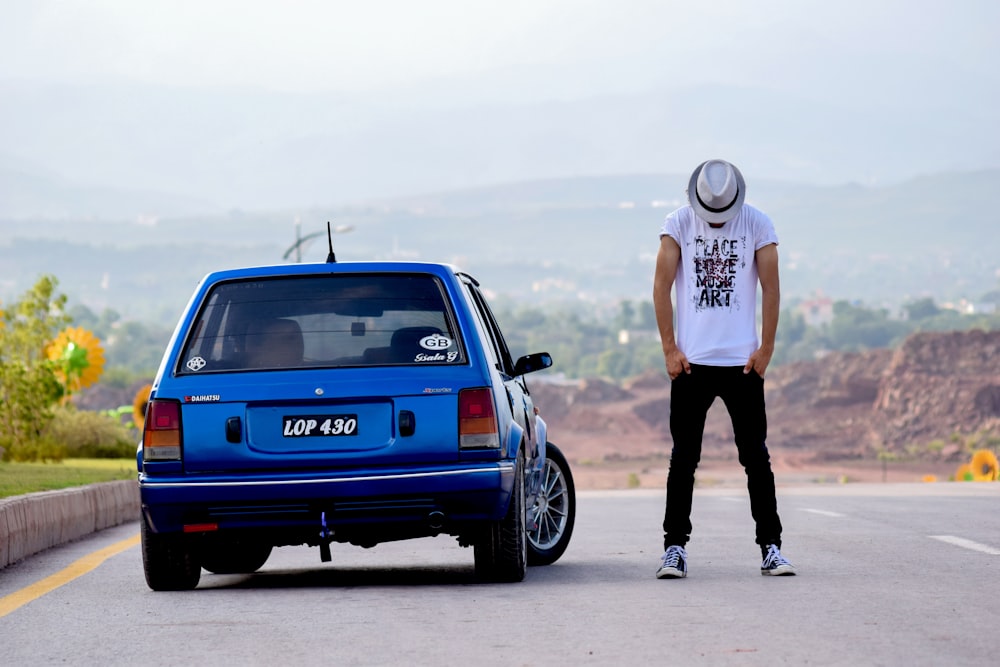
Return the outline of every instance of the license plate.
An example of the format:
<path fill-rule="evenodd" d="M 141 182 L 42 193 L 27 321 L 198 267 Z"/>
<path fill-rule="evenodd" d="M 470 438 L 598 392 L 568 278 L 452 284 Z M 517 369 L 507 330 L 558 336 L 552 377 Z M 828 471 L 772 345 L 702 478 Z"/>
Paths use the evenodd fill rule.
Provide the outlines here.
<path fill-rule="evenodd" d="M 315 415 L 283 416 L 283 437 L 341 436 L 354 436 L 358 434 L 358 420 L 356 414 L 339 414 L 335 415 Z"/>

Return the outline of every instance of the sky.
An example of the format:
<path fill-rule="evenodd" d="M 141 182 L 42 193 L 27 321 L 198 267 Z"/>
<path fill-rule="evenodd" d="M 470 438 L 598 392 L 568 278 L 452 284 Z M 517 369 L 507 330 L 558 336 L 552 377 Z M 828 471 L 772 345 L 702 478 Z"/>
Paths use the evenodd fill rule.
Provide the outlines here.
<path fill-rule="evenodd" d="M 519 180 L 603 174 L 680 173 L 710 155 L 731 158 L 761 177 L 827 184 L 895 182 L 929 172 L 1000 167 L 1000 141 L 990 129 L 1000 100 L 1000 3 L 995 0 L 714 0 L 362 0 L 0 0 L 0 170 L 20 169 L 40 184 L 17 211 L 35 211 L 61 184 L 162 192 L 225 207 L 282 206 L 434 192 Z"/>
<path fill-rule="evenodd" d="M 995 63 L 1000 62 L 1000 4 L 992 0 L 901 0 L 818 2 L 811 0 L 717 0 L 713 2 L 638 0 L 510 0 L 487 2 L 464 0 L 296 0 L 280 1 L 242 0 L 32 0 L 0 0 L 0 79 L 69 82 L 139 81 L 174 85 L 245 86 L 296 92 L 384 90 L 438 78 L 488 75 L 502 81 L 521 78 L 526 94 L 572 95 L 708 82 L 813 86 L 819 78 L 847 93 L 859 82 L 892 87 L 907 79 L 910 64 L 937 64 L 944 80 L 948 71 L 974 76 L 995 89 Z M 532 89 L 531 72 L 549 73 L 542 90 Z"/>

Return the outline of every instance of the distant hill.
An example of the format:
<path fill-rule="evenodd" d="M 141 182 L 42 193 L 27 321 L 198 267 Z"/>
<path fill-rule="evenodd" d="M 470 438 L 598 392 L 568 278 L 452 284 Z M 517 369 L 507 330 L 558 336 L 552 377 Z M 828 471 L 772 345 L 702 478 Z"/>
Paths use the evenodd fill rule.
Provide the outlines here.
<path fill-rule="evenodd" d="M 0 298 L 6 299 L 27 289 L 41 273 L 55 273 L 69 296 L 98 309 L 111 307 L 128 316 L 173 319 L 199 279 L 210 270 L 248 264 L 279 263 L 295 239 L 294 219 L 300 218 L 302 235 L 324 231 L 326 221 L 351 230 L 334 236 L 338 260 L 405 258 L 453 262 L 477 275 L 488 289 L 521 303 L 564 301 L 593 304 L 614 303 L 620 299 L 647 300 L 662 217 L 682 201 L 687 174 L 636 174 L 538 180 L 303 210 L 233 211 L 223 215 L 127 219 L 65 218 L 0 219 Z M 887 187 L 852 185 L 822 187 L 767 180 L 748 183 L 748 200 L 769 211 L 781 238 L 783 297 L 788 300 L 807 298 L 820 291 L 835 298 L 892 304 L 927 296 L 940 300 L 975 299 L 997 287 L 995 218 L 990 213 L 999 170 L 929 175 Z M 305 261 L 323 261 L 327 253 L 324 237 L 303 248 Z"/>
<path fill-rule="evenodd" d="M 160 192 L 108 187 L 90 186 L 68 183 L 61 177 L 31 168 L 13 168 L 0 165 L 0 218 L 28 220 L 88 218 L 121 219 L 131 220 L 151 216 L 179 216 L 214 212 L 219 215 L 224 210 L 209 202 L 191 197 Z"/>

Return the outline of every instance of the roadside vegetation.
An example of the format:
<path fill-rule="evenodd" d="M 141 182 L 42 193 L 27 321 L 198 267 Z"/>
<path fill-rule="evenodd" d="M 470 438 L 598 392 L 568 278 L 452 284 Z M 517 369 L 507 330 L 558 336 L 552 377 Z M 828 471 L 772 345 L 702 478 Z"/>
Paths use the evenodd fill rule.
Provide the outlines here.
<path fill-rule="evenodd" d="M 66 297 L 57 292 L 57 279 L 44 275 L 21 299 L 0 309 L 0 460 L 5 462 L 58 461 L 71 457 L 127 458 L 134 456 L 136 435 L 131 423 L 123 423 L 121 412 L 116 410 L 97 412 L 77 410 L 70 399 L 75 393 L 98 382 L 102 376 L 105 362 L 103 347 L 99 338 L 83 327 L 71 326 L 72 318 L 66 310 Z"/>

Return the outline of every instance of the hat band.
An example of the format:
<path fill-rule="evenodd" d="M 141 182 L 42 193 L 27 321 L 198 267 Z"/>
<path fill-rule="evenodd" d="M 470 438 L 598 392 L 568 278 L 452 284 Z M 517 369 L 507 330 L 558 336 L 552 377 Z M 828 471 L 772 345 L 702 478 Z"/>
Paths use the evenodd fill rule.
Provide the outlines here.
<path fill-rule="evenodd" d="M 731 208 L 738 199 L 739 197 L 739 189 L 737 186 L 736 192 L 732 200 L 725 206 L 721 208 L 715 208 L 710 206 L 704 202 L 696 189 L 696 196 L 700 205 L 706 210 L 713 213 L 719 213 L 724 212 Z"/>

